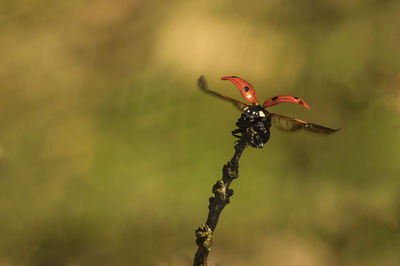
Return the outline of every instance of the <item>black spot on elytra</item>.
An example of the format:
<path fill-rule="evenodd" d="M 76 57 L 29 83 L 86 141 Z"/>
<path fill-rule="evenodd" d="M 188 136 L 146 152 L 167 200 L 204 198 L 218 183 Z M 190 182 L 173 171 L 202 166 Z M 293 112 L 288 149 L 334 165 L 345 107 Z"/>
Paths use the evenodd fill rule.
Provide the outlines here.
<path fill-rule="evenodd" d="M 249 87 L 245 86 L 244 87 L 245 92 L 248 92 L 249 91 Z"/>
<path fill-rule="evenodd" d="M 294 96 L 292 96 L 296 99 L 300 99 L 298 97 Z"/>
<path fill-rule="evenodd" d="M 274 101 L 278 99 L 280 97 L 276 96 L 272 98 L 272 101 Z"/>
<path fill-rule="evenodd" d="M 303 104 L 303 100 L 302 102 L 300 99 L 299 104 Z"/>
<path fill-rule="evenodd" d="M 239 78 L 236 76 L 230 76 L 233 78 Z"/>

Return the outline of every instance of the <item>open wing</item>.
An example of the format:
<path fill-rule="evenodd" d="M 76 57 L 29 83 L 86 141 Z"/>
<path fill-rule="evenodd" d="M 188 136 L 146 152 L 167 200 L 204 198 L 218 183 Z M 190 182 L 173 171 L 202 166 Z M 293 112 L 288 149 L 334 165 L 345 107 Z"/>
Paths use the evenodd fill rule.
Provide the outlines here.
<path fill-rule="evenodd" d="M 301 105 L 302 105 L 308 109 L 310 109 L 310 107 L 301 99 L 295 96 L 289 95 L 277 95 L 279 96 L 272 97 L 264 101 L 264 102 L 262 105 L 263 108 L 272 106 L 284 102 L 290 102 L 297 103 Z"/>
<path fill-rule="evenodd" d="M 235 99 L 225 96 L 217 92 L 208 89 L 208 86 L 206 80 L 204 76 L 200 76 L 197 82 L 198 87 L 205 92 L 213 95 L 223 99 L 229 101 L 235 105 L 240 111 L 242 107 L 246 106 L 248 105 L 244 103 Z"/>
<path fill-rule="evenodd" d="M 304 129 L 312 132 L 326 134 L 330 134 L 335 132 L 339 130 L 340 129 L 333 129 L 319 125 L 311 123 L 306 122 L 298 119 L 285 116 L 274 113 L 270 113 L 271 117 L 271 121 L 273 125 L 280 129 L 288 131 L 295 131 L 300 129 Z"/>
<path fill-rule="evenodd" d="M 255 105 L 257 105 L 257 98 L 255 90 L 252 86 L 252 85 L 248 83 L 248 82 L 241 78 L 236 76 L 227 76 L 220 79 L 225 80 L 229 80 L 236 85 L 239 89 L 244 98 L 251 103 Z"/>

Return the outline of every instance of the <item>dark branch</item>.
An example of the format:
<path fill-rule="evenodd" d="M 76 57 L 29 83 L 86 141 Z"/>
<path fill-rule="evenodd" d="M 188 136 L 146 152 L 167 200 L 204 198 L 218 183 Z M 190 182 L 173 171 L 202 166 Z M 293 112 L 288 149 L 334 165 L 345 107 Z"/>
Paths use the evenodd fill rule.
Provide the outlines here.
<path fill-rule="evenodd" d="M 223 177 L 213 186 L 212 191 L 214 193 L 214 197 L 210 197 L 209 212 L 206 223 L 199 226 L 199 227 L 196 231 L 196 244 L 198 245 L 198 249 L 195 255 L 193 264 L 194 266 L 207 265 L 207 258 L 211 249 L 212 239 L 212 235 L 217 225 L 219 217 L 224 208 L 229 202 L 230 198 L 233 194 L 233 190 L 228 188 L 233 180 L 238 177 L 239 160 L 244 150 L 247 146 L 248 140 L 248 136 L 242 136 L 235 146 L 235 153 L 232 158 L 223 168 Z"/>

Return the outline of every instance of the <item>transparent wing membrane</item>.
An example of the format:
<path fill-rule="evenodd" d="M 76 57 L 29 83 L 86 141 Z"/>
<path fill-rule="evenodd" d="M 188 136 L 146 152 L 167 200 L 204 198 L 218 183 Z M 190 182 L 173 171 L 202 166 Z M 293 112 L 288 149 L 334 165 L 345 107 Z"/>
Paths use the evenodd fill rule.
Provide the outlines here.
<path fill-rule="evenodd" d="M 212 90 L 208 89 L 208 86 L 206 80 L 204 76 L 200 76 L 197 83 L 198 87 L 205 92 L 220 98 L 228 101 L 232 103 L 240 110 L 243 107 L 248 105 L 240 101 L 223 95 L 219 93 Z"/>
<path fill-rule="evenodd" d="M 329 134 L 333 133 L 339 130 L 340 129 L 333 129 L 316 124 L 312 123 L 310 123 L 294 118 L 281 115 L 273 113 L 270 113 L 271 117 L 271 121 L 273 125 L 279 129 L 289 131 L 294 131 L 302 129 L 316 133 Z"/>

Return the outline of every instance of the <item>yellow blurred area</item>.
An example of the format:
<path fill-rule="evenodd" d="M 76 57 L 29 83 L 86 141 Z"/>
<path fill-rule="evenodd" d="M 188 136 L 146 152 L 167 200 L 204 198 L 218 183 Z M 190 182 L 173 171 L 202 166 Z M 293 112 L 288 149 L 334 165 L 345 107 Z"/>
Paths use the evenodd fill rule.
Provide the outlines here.
<path fill-rule="evenodd" d="M 298 105 L 287 104 L 271 107 L 271 111 L 342 130 L 328 137 L 299 132 L 284 132 L 272 127 L 270 140 L 263 149 L 248 148 L 240 160 L 240 177 L 231 184 L 235 194 L 222 214 L 215 234 L 209 265 L 289 265 L 304 266 L 335 265 L 392 266 L 400 264 L 400 89 L 400 22 L 398 18 L 400 3 L 392 0 L 308 1 L 156 1 L 103 0 L 75 1 L 2 1 L 0 11 L 0 265 L 190 265 L 196 249 L 194 230 L 205 221 L 212 186 L 221 176 L 222 166 L 231 158 L 235 139 L 231 133 L 240 114 L 232 105 L 202 93 L 196 86 L 196 79 L 203 74 L 207 78 L 210 88 L 233 98 L 242 99 L 233 83 L 219 80 L 223 76 L 238 75 L 255 86 L 260 101 L 275 95 L 292 94 L 301 97 L 311 106 L 310 112 Z"/>

